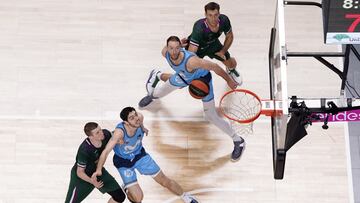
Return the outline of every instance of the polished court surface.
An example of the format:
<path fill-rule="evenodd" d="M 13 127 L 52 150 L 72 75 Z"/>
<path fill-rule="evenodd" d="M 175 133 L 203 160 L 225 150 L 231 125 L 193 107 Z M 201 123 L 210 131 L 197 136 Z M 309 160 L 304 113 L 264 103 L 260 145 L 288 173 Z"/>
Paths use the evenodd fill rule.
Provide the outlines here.
<path fill-rule="evenodd" d="M 61 0 L 46 1 L 40 0 L 20 0 L 8 1 L 0 0 L 0 176 L 0 203 L 16 203 L 20 202 L 43 203 L 64 202 L 70 177 L 70 172 L 79 145 L 85 137 L 82 131 L 83 125 L 89 121 L 96 121 L 104 128 L 112 130 L 120 119 L 118 115 L 124 106 L 137 106 L 138 101 L 145 95 L 145 82 L 151 69 L 155 67 L 170 71 L 160 52 L 168 36 L 173 35 L 184 37 L 190 34 L 194 21 L 204 16 L 203 7 L 208 1 L 169 1 Z M 192 98 L 184 88 L 156 102 L 146 109 L 140 110 L 145 116 L 145 124 L 150 130 L 149 136 L 144 138 L 145 147 L 167 175 L 176 180 L 188 191 L 196 196 L 202 202 L 246 202 L 263 203 L 316 202 L 341 203 L 349 201 L 345 136 L 346 123 L 329 124 L 329 130 L 323 130 L 320 123 L 307 128 L 309 135 L 288 151 L 284 180 L 273 180 L 270 119 L 262 117 L 254 123 L 254 134 L 246 136 L 247 148 L 239 162 L 230 162 L 229 155 L 232 150 L 232 142 L 226 135 L 203 119 L 202 103 Z M 243 88 L 250 89 L 263 98 L 269 97 L 268 50 L 270 31 L 274 21 L 275 0 L 245 1 L 218 1 L 222 12 L 230 17 L 235 38 L 229 53 L 236 58 L 244 80 Z M 335 97 L 339 95 L 340 81 L 335 74 L 313 59 L 293 59 L 288 60 L 288 94 L 303 97 Z M 323 45 L 321 10 L 315 7 L 289 7 L 285 9 L 286 25 L 286 34 L 289 51 L 339 51 L 338 46 Z M 181 202 L 177 197 L 164 189 L 149 177 L 137 176 L 144 193 L 144 203 L 164 202 L 169 203 Z M 216 102 L 227 89 L 225 82 L 213 74 Z M 106 202 L 109 196 L 94 190 L 84 203 Z M 109 158 L 105 166 L 119 182 L 120 177 Z M 330 61 L 336 65 L 340 62 L 336 59 Z"/>

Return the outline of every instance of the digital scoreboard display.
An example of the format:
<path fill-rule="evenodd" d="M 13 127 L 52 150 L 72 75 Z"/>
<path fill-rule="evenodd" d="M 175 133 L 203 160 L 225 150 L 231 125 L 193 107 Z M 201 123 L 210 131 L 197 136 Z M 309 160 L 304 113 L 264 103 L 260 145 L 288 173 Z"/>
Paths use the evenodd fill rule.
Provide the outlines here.
<path fill-rule="evenodd" d="M 360 0 L 322 0 L 323 19 L 324 27 L 324 39 L 326 44 L 360 44 Z"/>

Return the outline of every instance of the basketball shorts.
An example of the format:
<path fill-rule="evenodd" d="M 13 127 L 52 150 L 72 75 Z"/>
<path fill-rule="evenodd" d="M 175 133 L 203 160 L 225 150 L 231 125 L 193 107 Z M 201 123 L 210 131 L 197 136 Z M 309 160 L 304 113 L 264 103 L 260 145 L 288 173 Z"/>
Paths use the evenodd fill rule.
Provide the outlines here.
<path fill-rule="evenodd" d="M 118 172 L 119 172 L 124 184 L 124 187 L 127 188 L 137 183 L 137 177 L 135 169 L 141 174 L 145 175 L 149 175 L 153 177 L 154 177 L 160 172 L 160 168 L 157 164 L 151 157 L 149 154 L 147 154 L 136 162 L 133 166 L 129 168 L 123 167 L 118 168 Z"/>
<path fill-rule="evenodd" d="M 92 191 L 95 187 L 91 184 L 83 180 L 77 176 L 76 172 L 76 168 L 73 168 L 71 172 L 71 177 L 66 198 L 65 203 L 78 203 L 84 200 Z M 98 179 L 102 181 L 103 181 L 104 186 L 99 189 L 101 193 L 106 193 L 120 189 L 119 185 L 113 176 L 111 176 L 105 168 L 103 168 L 102 173 L 102 174 Z"/>
<path fill-rule="evenodd" d="M 201 58 L 203 58 L 206 56 L 207 56 L 212 59 L 214 58 L 220 61 L 224 61 L 224 59 L 216 55 L 215 53 L 219 52 L 223 47 L 223 46 L 219 40 L 216 40 L 216 41 L 206 47 L 202 48 L 203 47 L 199 47 L 196 53 L 197 56 Z M 230 53 L 227 51 L 225 54 L 226 59 L 227 61 L 230 57 Z"/>

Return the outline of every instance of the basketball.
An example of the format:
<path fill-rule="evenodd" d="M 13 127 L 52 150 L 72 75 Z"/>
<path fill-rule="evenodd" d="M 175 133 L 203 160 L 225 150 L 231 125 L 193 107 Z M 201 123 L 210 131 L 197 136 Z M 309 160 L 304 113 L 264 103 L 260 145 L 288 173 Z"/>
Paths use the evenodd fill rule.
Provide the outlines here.
<path fill-rule="evenodd" d="M 210 89 L 208 84 L 205 81 L 198 79 L 194 80 L 193 80 L 189 86 L 188 90 L 189 90 L 190 95 L 196 99 L 201 99 L 208 95 L 209 93 L 209 89 Z"/>

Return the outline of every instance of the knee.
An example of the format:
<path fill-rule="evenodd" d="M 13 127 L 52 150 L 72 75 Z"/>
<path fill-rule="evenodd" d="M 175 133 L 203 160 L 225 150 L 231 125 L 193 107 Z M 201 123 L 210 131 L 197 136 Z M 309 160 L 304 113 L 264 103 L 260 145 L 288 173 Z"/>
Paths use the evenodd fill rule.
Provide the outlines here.
<path fill-rule="evenodd" d="M 121 188 L 118 189 L 114 191 L 110 192 L 109 193 L 114 201 L 119 202 L 119 203 L 124 202 L 125 198 L 126 198 L 125 194 L 122 190 Z"/>
<path fill-rule="evenodd" d="M 143 193 L 142 191 L 138 191 L 134 192 L 135 191 L 129 191 L 128 194 L 128 199 L 132 202 L 134 203 L 138 203 L 142 202 L 143 198 Z"/>
<path fill-rule="evenodd" d="M 132 196 L 127 198 L 131 201 L 129 202 L 136 203 L 141 203 L 143 199 L 143 194 L 139 195 L 135 195 L 133 196 L 129 195 Z"/>

